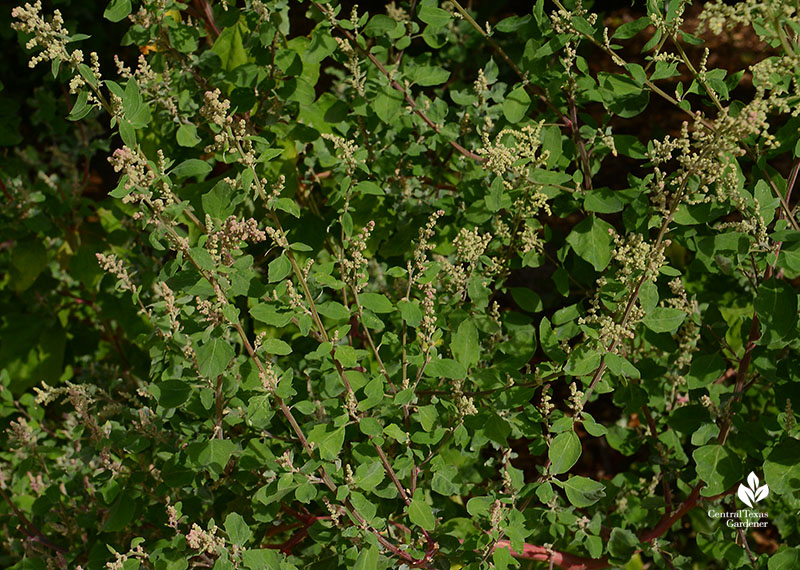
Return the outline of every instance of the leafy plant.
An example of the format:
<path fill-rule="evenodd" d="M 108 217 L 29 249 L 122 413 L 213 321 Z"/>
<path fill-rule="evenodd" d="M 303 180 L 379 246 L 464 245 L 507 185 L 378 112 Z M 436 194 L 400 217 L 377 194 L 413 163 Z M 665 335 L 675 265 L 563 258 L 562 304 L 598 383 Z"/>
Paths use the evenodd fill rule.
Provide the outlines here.
<path fill-rule="evenodd" d="M 48 113 L 60 138 L 47 154 L 43 137 L 2 167 L 8 234 L 4 240 L 0 410 L 10 436 L 0 455 L 5 565 L 14 568 L 458 568 L 747 567 L 790 568 L 797 563 L 798 433 L 796 424 L 798 225 L 792 192 L 800 169 L 797 112 L 800 16 L 791 2 L 708 3 L 689 27 L 690 2 L 647 3 L 646 15 L 609 29 L 587 4 L 536 1 L 529 11 L 489 23 L 454 0 L 390 3 L 377 14 L 314 1 L 193 2 L 112 0 L 102 11 L 107 21 L 128 27 L 116 52 L 116 72 L 75 46 L 93 44 L 57 12 L 45 17 L 40 2 L 13 9 L 13 26 L 32 58 L 70 88 L 69 124 Z M 756 62 L 732 72 L 709 65 L 727 30 L 743 24 L 763 43 Z M 749 498 L 767 513 L 768 532 L 725 523 L 713 513 L 729 510 L 747 472 Z M 117 186 L 96 200 L 85 189 L 99 155 L 119 174 Z M 86 160 L 82 180 L 62 150 L 75 140 L 67 156 Z"/>

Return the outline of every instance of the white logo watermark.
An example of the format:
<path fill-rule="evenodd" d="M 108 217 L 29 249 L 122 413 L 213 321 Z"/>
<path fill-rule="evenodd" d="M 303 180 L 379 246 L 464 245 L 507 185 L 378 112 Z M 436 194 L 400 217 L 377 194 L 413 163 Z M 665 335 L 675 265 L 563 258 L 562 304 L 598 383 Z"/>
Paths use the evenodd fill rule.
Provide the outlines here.
<path fill-rule="evenodd" d="M 768 496 L 769 492 L 768 486 L 766 484 L 760 487 L 759 486 L 759 479 L 752 471 L 747 478 L 747 486 L 743 483 L 739 486 L 737 494 L 742 502 L 749 507 L 753 508 L 755 503 L 759 502 Z"/>
<path fill-rule="evenodd" d="M 767 526 L 767 513 L 746 509 L 742 509 L 732 512 L 720 512 L 709 509 L 707 513 L 710 518 L 726 519 L 726 525 L 730 528 L 748 528 L 752 527 L 763 528 Z M 769 494 L 769 487 L 765 484 L 759 487 L 759 479 L 752 471 L 747 477 L 746 482 L 742 482 L 738 488 L 737 495 L 739 498 L 747 507 L 754 508 L 755 504 L 766 498 Z"/>

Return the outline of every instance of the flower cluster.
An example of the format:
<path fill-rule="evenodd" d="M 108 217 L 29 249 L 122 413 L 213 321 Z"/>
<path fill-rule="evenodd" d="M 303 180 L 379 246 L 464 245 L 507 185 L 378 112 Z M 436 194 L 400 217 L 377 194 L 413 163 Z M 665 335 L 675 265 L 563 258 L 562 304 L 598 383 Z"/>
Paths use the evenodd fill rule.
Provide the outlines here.
<path fill-rule="evenodd" d="M 177 306 L 174 291 L 164 282 L 160 280 L 155 286 L 158 293 L 162 297 L 167 315 L 169 319 L 170 327 L 167 333 L 168 336 L 172 336 L 180 331 L 182 327 L 179 320 L 180 312 L 180 308 Z"/>
<path fill-rule="evenodd" d="M 349 246 L 350 258 L 344 257 L 342 261 L 343 274 L 353 290 L 357 293 L 361 291 L 366 285 L 368 276 L 366 270 L 368 261 L 364 254 L 367 246 L 367 242 L 375 225 L 375 221 L 369 221 L 359 234 L 350 241 Z"/>
<path fill-rule="evenodd" d="M 484 168 L 502 177 L 508 171 L 520 177 L 527 178 L 531 170 L 544 164 L 549 156 L 549 151 L 541 151 L 541 131 L 545 122 L 541 121 L 539 123 L 527 125 L 520 130 L 507 128 L 500 131 L 492 143 L 487 132 L 483 130 L 481 134 L 483 146 L 475 152 L 480 155 L 485 157 Z M 513 188 L 513 184 L 508 181 L 504 181 L 506 188 Z M 511 141 L 513 146 L 506 146 L 505 141 Z"/>
<path fill-rule="evenodd" d="M 337 135 L 322 133 L 322 138 L 333 143 L 334 147 L 338 152 L 339 158 L 344 162 L 348 175 L 352 175 L 362 160 L 358 159 L 356 155 L 360 148 L 353 142 Z"/>
<path fill-rule="evenodd" d="M 482 235 L 477 229 L 469 230 L 463 227 L 452 243 L 457 264 L 453 264 L 443 258 L 443 270 L 448 276 L 450 280 L 450 285 L 454 291 L 464 291 L 479 259 L 483 254 L 492 239 L 492 235 L 488 233 Z"/>
<path fill-rule="evenodd" d="M 680 370 L 686 368 L 691 364 L 693 354 L 697 349 L 697 344 L 700 338 L 700 326 L 693 320 L 692 315 L 699 313 L 699 305 L 695 299 L 689 300 L 683 281 L 679 278 L 675 278 L 668 283 L 674 297 L 663 301 L 665 306 L 676 308 L 686 313 L 687 317 L 679 329 L 676 338 L 679 346 L 677 359 L 675 361 L 675 369 Z"/>
<path fill-rule="evenodd" d="M 218 257 L 223 265 L 231 266 L 235 260 L 234 254 L 242 242 L 258 243 L 267 240 L 266 232 L 258 228 L 258 222 L 252 218 L 244 220 L 232 215 L 227 218 L 220 229 L 212 232 L 213 226 L 209 217 L 206 221 L 207 231 L 209 231 L 209 236 L 205 246 L 212 256 Z"/>
<path fill-rule="evenodd" d="M 698 23 L 697 34 L 707 30 L 714 34 L 719 35 L 725 30 L 731 30 L 740 25 L 750 25 L 755 21 L 766 19 L 770 20 L 777 16 L 783 18 L 796 21 L 797 7 L 795 3 L 788 0 L 769 1 L 759 0 L 747 0 L 730 5 L 719 0 L 715 0 L 703 6 L 703 10 L 698 17 Z M 764 33 L 770 33 L 768 29 L 761 28 Z"/>
<path fill-rule="evenodd" d="M 114 254 L 107 254 L 97 253 L 96 258 L 102 269 L 107 272 L 117 277 L 119 286 L 123 290 L 134 291 L 134 286 L 129 274 L 122 260 L 118 259 Z"/>
<path fill-rule="evenodd" d="M 42 51 L 32 57 L 29 62 L 29 66 L 33 69 L 39 62 L 56 60 L 67 61 L 76 66 L 83 61 L 83 54 L 79 49 L 69 53 L 66 48 L 71 36 L 64 27 L 64 20 L 60 10 L 54 10 L 52 18 L 48 22 L 41 14 L 42 5 L 40 0 L 36 0 L 33 5 L 27 3 L 23 6 L 12 8 L 11 16 L 19 21 L 12 23 L 11 28 L 33 36 L 26 44 L 26 49 L 40 48 Z"/>
<path fill-rule="evenodd" d="M 124 200 L 127 203 L 134 202 L 144 197 L 148 198 L 152 196 L 152 192 L 148 190 L 155 182 L 156 176 L 148 164 L 145 158 L 135 151 L 126 146 L 116 150 L 108 159 L 115 172 L 122 173 L 125 178 L 124 187 L 127 190 L 138 190 L 141 192 L 134 194 L 128 194 Z"/>
<path fill-rule="evenodd" d="M 225 549 L 225 539 L 216 535 L 218 528 L 216 525 L 212 525 L 208 531 L 203 530 L 199 525 L 193 523 L 191 530 L 186 536 L 186 541 L 190 548 L 210 554 L 216 554 Z"/>

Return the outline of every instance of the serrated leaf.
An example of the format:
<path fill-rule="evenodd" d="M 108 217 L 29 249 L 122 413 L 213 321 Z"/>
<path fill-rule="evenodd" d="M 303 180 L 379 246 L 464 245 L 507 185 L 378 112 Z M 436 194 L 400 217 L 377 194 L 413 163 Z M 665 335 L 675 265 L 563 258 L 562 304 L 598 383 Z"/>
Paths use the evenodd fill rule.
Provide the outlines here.
<path fill-rule="evenodd" d="M 568 236 L 566 240 L 577 254 L 586 261 L 592 264 L 596 271 L 602 271 L 611 260 L 612 226 L 606 222 L 594 216 L 590 216 L 575 226 Z"/>
<path fill-rule="evenodd" d="M 250 313 L 253 318 L 270 326 L 273 326 L 279 328 L 286 326 L 291 321 L 292 313 L 288 312 L 279 312 L 273 305 L 266 303 L 260 303 L 250 308 Z"/>
<path fill-rule="evenodd" d="M 367 181 L 362 181 L 357 184 L 353 187 L 353 191 L 360 194 L 365 195 L 374 195 L 381 196 L 386 195 L 382 188 L 373 182 Z"/>
<path fill-rule="evenodd" d="M 642 321 L 647 328 L 657 333 L 674 333 L 683 322 L 687 316 L 685 312 L 679 309 L 668 307 L 657 307 L 646 315 Z"/>
<path fill-rule="evenodd" d="M 376 461 L 373 462 L 363 463 L 357 467 L 354 479 L 354 483 L 360 488 L 369 492 L 375 489 L 383 480 L 385 476 L 384 468 L 380 462 Z"/>
<path fill-rule="evenodd" d="M 770 451 L 764 464 L 764 478 L 771 492 L 781 495 L 788 495 L 800 491 L 800 464 L 797 463 L 800 456 L 800 441 L 792 438 L 785 438 Z"/>
<path fill-rule="evenodd" d="M 418 490 L 414 493 L 411 503 L 408 508 L 408 515 L 411 522 L 428 531 L 433 531 L 436 525 L 436 521 L 430 506 L 424 499 L 422 491 Z"/>
<path fill-rule="evenodd" d="M 452 20 L 452 13 L 437 7 L 425 5 L 426 6 L 421 6 L 418 15 L 420 20 L 435 27 L 441 27 L 446 25 Z"/>
<path fill-rule="evenodd" d="M 521 121 L 525 116 L 530 105 L 531 101 L 530 97 L 524 87 L 520 85 L 510 92 L 503 101 L 502 108 L 505 117 L 511 124 L 515 124 Z"/>
<path fill-rule="evenodd" d="M 466 378 L 467 370 L 465 366 L 455 360 L 444 358 L 440 359 L 432 360 L 425 369 L 425 374 L 429 376 L 440 378 L 459 379 Z"/>
<path fill-rule="evenodd" d="M 85 117 L 93 109 L 92 105 L 88 104 L 88 92 L 84 90 L 80 92 L 67 118 L 71 121 L 76 121 Z"/>
<path fill-rule="evenodd" d="M 284 356 L 292 353 L 292 349 L 290 345 L 279 339 L 269 338 L 264 340 L 262 345 L 267 354 Z"/>
<path fill-rule="evenodd" d="M 580 441 L 573 429 L 559 434 L 552 440 L 548 454 L 551 463 L 550 468 L 550 473 L 555 475 L 567 472 L 575 465 L 581 454 L 582 450 Z"/>
<path fill-rule="evenodd" d="M 635 534 L 629 530 L 614 527 L 611 532 L 608 543 L 608 551 L 613 560 L 623 563 L 628 562 L 631 558 L 636 550 L 639 541 Z"/>
<path fill-rule="evenodd" d="M 299 207 L 295 201 L 289 198 L 279 198 L 274 201 L 274 207 L 279 210 L 283 211 L 291 215 L 296 218 L 299 218 L 301 213 Z"/>
<path fill-rule="evenodd" d="M 480 353 L 480 348 L 478 332 L 471 320 L 464 320 L 460 324 L 457 330 L 453 335 L 451 345 L 451 350 L 455 359 L 466 368 L 469 368 L 479 361 Z"/>
<path fill-rule="evenodd" d="M 409 79 L 422 86 L 430 86 L 439 85 L 446 82 L 450 76 L 450 72 L 437 66 L 422 65 L 424 66 L 419 66 L 411 67 L 408 73 Z"/>
<path fill-rule="evenodd" d="M 319 452 L 320 458 L 324 460 L 331 461 L 336 459 L 341 451 L 344 440 L 344 427 L 334 428 L 327 424 L 318 424 L 308 433 L 308 441 L 314 443 Z"/>
<path fill-rule="evenodd" d="M 742 471 L 742 463 L 736 455 L 721 445 L 714 444 L 701 447 L 695 450 L 692 455 L 698 476 L 705 484 L 701 492 L 702 496 L 712 496 L 724 492 L 741 479 Z"/>
<path fill-rule="evenodd" d="M 225 370 L 235 354 L 233 349 L 227 342 L 216 338 L 198 347 L 195 351 L 200 374 L 208 378 L 215 378 Z"/>
<path fill-rule="evenodd" d="M 197 135 L 197 129 L 195 125 L 190 123 L 183 123 L 178 129 L 176 133 L 176 140 L 179 145 L 185 147 L 195 147 L 201 140 Z"/>
<path fill-rule="evenodd" d="M 379 551 L 377 546 L 373 544 L 362 548 L 357 559 L 353 566 L 353 570 L 372 570 L 378 568 Z"/>
<path fill-rule="evenodd" d="M 376 293 L 363 293 L 359 295 L 359 301 L 362 306 L 376 313 L 390 313 L 395 311 L 394 307 L 389 299 L 384 296 L 384 295 Z"/>
<path fill-rule="evenodd" d="M 567 497 L 571 504 L 578 508 L 583 508 L 591 506 L 605 496 L 605 486 L 600 482 L 580 476 L 573 476 L 563 483 L 563 487 L 565 490 Z"/>
<path fill-rule="evenodd" d="M 794 288 L 783 280 L 772 278 L 759 285 L 758 292 L 755 302 L 755 309 L 762 326 L 763 335 L 761 340 L 769 346 L 780 345 L 784 340 L 795 335 L 797 330 L 798 309 L 797 293 Z"/>
<path fill-rule="evenodd" d="M 212 166 L 203 160 L 197 159 L 187 159 L 176 166 L 169 174 L 177 179 L 183 179 L 191 177 L 194 177 L 198 179 L 204 179 L 207 174 L 211 172 Z"/>
<path fill-rule="evenodd" d="M 228 514 L 225 520 L 224 525 L 225 531 L 230 541 L 239 546 L 243 546 L 252 538 L 253 534 L 243 517 L 237 513 L 233 512 Z"/>
<path fill-rule="evenodd" d="M 292 269 L 291 263 L 286 254 L 281 254 L 280 256 L 270 262 L 268 266 L 268 279 L 270 283 L 273 283 L 281 281 L 288 276 Z"/>
<path fill-rule="evenodd" d="M 130 15 L 132 8 L 130 0 L 111 0 L 104 11 L 103 17 L 112 22 L 118 22 L 124 19 Z"/>
<path fill-rule="evenodd" d="M 398 307 L 401 313 L 402 318 L 408 325 L 416 328 L 421 323 L 422 317 L 422 311 L 416 303 L 409 301 L 398 301 Z"/>

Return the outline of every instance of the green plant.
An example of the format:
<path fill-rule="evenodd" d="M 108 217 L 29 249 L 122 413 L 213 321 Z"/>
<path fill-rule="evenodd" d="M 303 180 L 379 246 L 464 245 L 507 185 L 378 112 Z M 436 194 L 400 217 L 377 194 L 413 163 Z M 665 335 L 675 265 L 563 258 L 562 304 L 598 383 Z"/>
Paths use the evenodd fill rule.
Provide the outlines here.
<path fill-rule="evenodd" d="M 490 26 L 456 1 L 392 3 L 376 14 L 311 1 L 192 2 L 112 0 L 103 13 L 108 21 L 131 23 L 121 43 L 138 48 L 138 62 L 124 49 L 115 74 L 74 46 L 92 39 L 67 29 L 59 13 L 46 19 L 39 3 L 13 9 L 14 24 L 36 63 L 47 63 L 75 97 L 68 117 L 81 131 L 85 157 L 104 150 L 120 182 L 100 203 L 89 199 L 65 176 L 41 181 L 49 232 L 20 221 L 3 249 L 5 307 L 33 297 L 63 332 L 61 355 L 41 343 L 26 361 L 18 358 L 26 315 L 3 314 L 1 409 L 11 444 L 0 452 L 6 565 L 18 568 L 375 568 L 642 567 L 793 567 L 800 556 L 796 513 L 800 480 L 793 402 L 797 402 L 797 289 L 800 237 L 792 193 L 800 165 L 797 110 L 800 15 L 792 1 L 707 4 L 691 34 L 683 19 L 689 2 L 647 3 L 647 15 L 609 30 L 579 0 L 548 13 L 543 2 Z M 778 552 L 754 548 L 748 529 L 720 522 L 749 472 L 762 473 L 771 494 L 763 504 Z M 744 21 L 766 45 L 757 63 L 732 73 L 710 66 L 705 41 Z M 31 168 L 48 169 L 35 154 L 31 166 L 2 172 L 25 199 L 37 204 L 25 182 Z M 654 111 L 681 118 L 652 133 L 635 121 Z M 81 302 L 52 311 L 53 302 L 66 294 Z M 73 203 L 58 199 L 64 188 L 77 188 Z M 93 255 L 106 276 L 85 263 Z M 74 222 L 56 224 L 68 210 Z"/>

